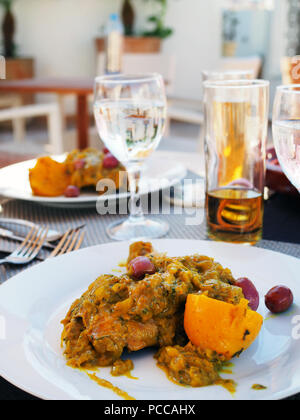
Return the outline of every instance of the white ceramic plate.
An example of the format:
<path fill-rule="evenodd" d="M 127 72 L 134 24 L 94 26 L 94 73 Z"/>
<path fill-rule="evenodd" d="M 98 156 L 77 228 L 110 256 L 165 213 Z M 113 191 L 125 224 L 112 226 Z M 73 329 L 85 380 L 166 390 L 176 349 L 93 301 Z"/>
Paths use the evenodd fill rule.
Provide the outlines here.
<path fill-rule="evenodd" d="M 64 317 L 70 304 L 102 273 L 114 273 L 119 261 L 127 257 L 128 243 L 115 243 L 85 249 L 65 256 L 49 260 L 23 272 L 3 285 L 0 292 L 0 319 L 6 323 L 6 339 L 0 342 L 0 375 L 23 390 L 45 399 L 120 399 L 111 391 L 101 387 L 89 379 L 86 374 L 66 366 L 60 346 L 60 336 L 62 329 L 60 322 Z M 250 399 L 280 399 L 300 392 L 300 362 L 299 341 L 292 338 L 292 319 L 300 313 L 300 284 L 299 279 L 300 261 L 294 258 L 262 249 L 200 241 L 168 240 L 152 241 L 158 251 L 166 251 L 172 256 L 192 254 L 196 252 L 213 256 L 224 265 L 230 267 L 236 277 L 247 276 L 255 282 L 262 296 L 272 287 L 282 283 L 291 287 L 295 296 L 295 306 L 286 314 L 270 317 L 262 299 L 259 311 L 267 319 L 258 339 L 251 348 L 234 361 L 233 375 L 223 375 L 223 377 L 233 379 L 238 383 L 237 391 L 234 397 L 221 386 L 201 388 L 186 388 L 175 385 L 166 378 L 165 373 L 156 366 L 151 349 L 130 355 L 136 365 L 133 374 L 139 380 L 133 380 L 125 377 L 115 378 L 111 377 L 109 369 L 100 369 L 99 376 L 108 380 L 136 399 L 153 400 Z M 268 387 L 266 391 L 255 391 L 251 389 L 253 384 L 260 384 Z"/>
<path fill-rule="evenodd" d="M 117 199 L 115 198 L 123 199 L 128 197 L 127 193 L 102 197 L 96 192 L 83 192 L 78 198 L 67 198 L 63 196 L 51 198 L 33 196 L 29 181 L 29 169 L 35 166 L 37 160 L 30 160 L 6 167 L 0 170 L 0 195 L 9 198 L 32 202 L 48 206 L 62 208 L 78 208 L 95 207 L 97 200 Z M 176 184 L 185 177 L 187 172 L 185 167 L 179 162 L 173 159 L 168 159 L 164 153 L 161 157 L 159 152 L 157 152 L 147 160 L 141 181 L 140 190 L 142 195 L 159 191 L 170 187 Z M 53 158 L 59 161 L 64 161 L 65 155 L 61 156 L 54 156 Z"/>

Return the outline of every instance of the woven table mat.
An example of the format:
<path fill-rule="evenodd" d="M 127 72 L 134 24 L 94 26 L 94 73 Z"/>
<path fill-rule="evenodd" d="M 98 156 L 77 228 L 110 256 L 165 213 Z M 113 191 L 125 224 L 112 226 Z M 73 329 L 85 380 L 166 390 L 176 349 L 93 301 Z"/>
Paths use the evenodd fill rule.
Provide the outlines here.
<path fill-rule="evenodd" d="M 107 236 L 106 231 L 107 226 L 113 222 L 124 219 L 124 216 L 116 215 L 108 215 L 102 216 L 97 213 L 96 209 L 75 210 L 65 209 L 57 209 L 34 205 L 26 202 L 16 201 L 9 201 L 3 208 L 2 217 L 16 218 L 20 219 L 29 220 L 35 223 L 46 225 L 53 229 L 64 232 L 71 227 L 75 227 L 82 224 L 86 224 L 85 231 L 86 235 L 82 247 L 92 246 L 111 242 L 111 239 Z M 165 238 L 182 239 L 194 239 L 203 240 L 207 239 L 206 230 L 206 224 L 203 209 L 198 210 L 196 214 L 190 214 L 196 210 L 186 209 L 171 208 L 170 214 L 166 214 L 164 203 L 156 213 L 163 212 L 163 215 L 150 215 L 154 220 L 161 218 L 170 224 L 170 231 Z M 263 248 L 279 252 L 299 258 L 300 258 L 300 245 L 262 240 L 257 246 Z M 22 270 L 23 268 L 11 266 L 0 266 L 0 283 L 2 283 Z M 0 238 L 0 249 L 4 249 L 13 251 L 16 246 L 14 242 Z M 191 217 L 195 218 L 197 215 L 198 225 L 189 225 L 189 221 Z M 43 250 L 40 257 L 47 258 L 48 252 Z M 24 236 L 26 231 L 21 228 L 17 232 Z M 183 214 L 175 214 L 179 212 Z M 168 206 L 167 211 L 170 210 Z"/>

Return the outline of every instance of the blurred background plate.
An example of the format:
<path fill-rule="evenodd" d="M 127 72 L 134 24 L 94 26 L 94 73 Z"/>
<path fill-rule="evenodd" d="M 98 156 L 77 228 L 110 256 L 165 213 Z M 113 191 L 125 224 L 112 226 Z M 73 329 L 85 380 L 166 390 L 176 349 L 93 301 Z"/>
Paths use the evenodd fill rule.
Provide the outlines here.
<path fill-rule="evenodd" d="M 266 183 L 267 187 L 276 192 L 283 194 L 294 195 L 299 196 L 299 193 L 295 187 L 291 183 L 286 176 L 283 171 L 278 160 L 276 152 L 274 147 L 267 150 L 267 166 Z"/>

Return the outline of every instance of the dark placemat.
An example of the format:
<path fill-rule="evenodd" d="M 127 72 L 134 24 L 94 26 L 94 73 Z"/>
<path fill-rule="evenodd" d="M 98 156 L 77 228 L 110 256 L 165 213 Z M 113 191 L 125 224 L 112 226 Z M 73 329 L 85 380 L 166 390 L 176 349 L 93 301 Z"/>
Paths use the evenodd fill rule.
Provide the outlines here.
<path fill-rule="evenodd" d="M 300 196 L 291 196 L 279 194 L 276 194 L 268 200 L 265 204 L 264 231 L 264 239 L 268 240 L 300 244 Z"/>

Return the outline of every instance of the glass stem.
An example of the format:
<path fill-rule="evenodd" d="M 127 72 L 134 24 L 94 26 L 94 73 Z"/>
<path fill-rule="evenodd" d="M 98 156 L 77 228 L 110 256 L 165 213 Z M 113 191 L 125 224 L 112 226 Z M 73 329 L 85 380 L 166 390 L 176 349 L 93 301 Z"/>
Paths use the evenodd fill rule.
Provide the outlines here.
<path fill-rule="evenodd" d="M 141 202 L 141 198 L 139 190 L 139 186 L 141 175 L 141 166 L 135 165 L 127 168 L 129 184 L 130 194 L 130 207 L 129 205 L 130 212 L 129 223 L 142 223 L 144 220 L 144 216 L 142 207 Z"/>

